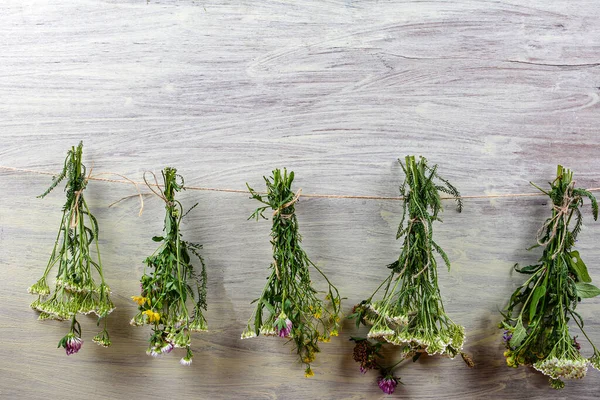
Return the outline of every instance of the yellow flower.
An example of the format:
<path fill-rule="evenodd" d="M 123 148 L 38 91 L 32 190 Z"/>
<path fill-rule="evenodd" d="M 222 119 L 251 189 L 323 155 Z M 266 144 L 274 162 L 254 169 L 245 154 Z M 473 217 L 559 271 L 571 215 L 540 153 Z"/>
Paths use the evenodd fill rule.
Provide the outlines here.
<path fill-rule="evenodd" d="M 338 335 L 338 331 L 339 330 L 335 329 L 331 331 L 330 336 L 332 336 L 337 337 Z"/>
<path fill-rule="evenodd" d="M 314 318 L 318 318 L 317 319 L 321 318 L 321 312 L 320 310 L 318 311 L 313 314 Z"/>
<path fill-rule="evenodd" d="M 315 359 L 315 354 L 311 352 L 306 355 L 307 356 L 303 358 L 303 362 L 308 364 L 309 363 L 314 361 Z"/>
<path fill-rule="evenodd" d="M 145 303 L 149 303 L 149 299 L 145 297 L 141 296 L 131 296 L 132 300 L 140 306 L 144 305 Z"/>
<path fill-rule="evenodd" d="M 160 314 L 151 310 L 147 310 L 142 313 L 148 316 L 148 321 L 151 323 L 160 321 Z"/>
<path fill-rule="evenodd" d="M 312 371 L 311 367 L 307 367 L 305 371 L 305 377 L 309 378 L 310 377 L 314 376 L 314 372 Z"/>

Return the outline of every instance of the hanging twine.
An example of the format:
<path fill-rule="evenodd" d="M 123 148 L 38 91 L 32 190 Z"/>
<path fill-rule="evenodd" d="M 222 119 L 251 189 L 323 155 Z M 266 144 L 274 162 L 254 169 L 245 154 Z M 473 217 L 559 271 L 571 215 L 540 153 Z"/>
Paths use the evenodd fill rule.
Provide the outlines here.
<path fill-rule="evenodd" d="M 350 199 L 367 200 L 385 200 L 400 201 L 405 199 L 401 196 L 383 196 L 361 195 L 314 194 L 302 194 L 303 197 L 310 198 Z M 542 193 L 514 193 L 486 195 L 467 195 L 461 196 L 461 199 L 484 199 L 507 198 L 534 197 L 546 196 Z M 98 181 L 123 184 L 146 185 L 157 187 L 162 187 L 158 184 L 149 184 L 146 182 L 136 182 L 125 178 L 121 175 L 114 173 L 106 173 L 122 177 L 126 180 L 118 180 L 105 178 L 101 178 L 96 176 L 90 177 L 87 179 Z M 208 191 L 246 194 L 250 194 L 249 190 L 221 188 L 185 186 L 186 190 Z M 55 176 L 54 172 L 43 171 L 20 168 L 5 166 L 0 166 L 0 170 L 15 172 L 19 172 Z M 595 192 L 600 191 L 600 187 L 594 187 L 585 189 L 590 192 Z M 443 196 L 439 199 L 446 200 L 456 198 L 449 196 Z M 135 195 L 141 197 L 146 194 Z M 257 192 L 263 194 L 267 194 L 264 192 Z"/>
<path fill-rule="evenodd" d="M 156 191 L 152 186 L 159 188 L 161 187 L 158 182 L 158 181 L 156 176 L 157 175 L 150 171 L 144 171 L 143 176 L 143 178 L 144 182 L 149 189 L 158 197 L 164 201 L 167 205 L 171 206 L 172 202 L 167 199 L 165 195 L 161 192 L 160 191 Z M 146 177 L 146 173 L 150 173 L 153 177 L 153 178 L 156 184 L 152 185 L 147 181 Z"/>

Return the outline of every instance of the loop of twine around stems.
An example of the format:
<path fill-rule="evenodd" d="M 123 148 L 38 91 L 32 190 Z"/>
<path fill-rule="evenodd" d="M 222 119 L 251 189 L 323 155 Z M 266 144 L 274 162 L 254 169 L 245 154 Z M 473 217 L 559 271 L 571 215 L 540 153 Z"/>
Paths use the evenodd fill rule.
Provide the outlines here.
<path fill-rule="evenodd" d="M 565 192 L 560 206 L 553 205 L 553 210 L 557 212 L 553 217 L 548 219 L 537 232 L 536 237 L 536 241 L 540 246 L 544 246 L 551 242 L 556 236 L 560 222 L 562 221 L 564 226 L 566 227 L 569 210 L 571 205 L 578 197 L 568 195 L 574 187 L 575 182 L 571 182 L 571 183 Z M 563 235 L 559 246 L 553 254 L 551 259 L 554 259 L 559 253 L 564 243 L 566 235 Z M 551 233 L 545 241 L 542 240 L 544 233 L 552 225 Z"/>
<path fill-rule="evenodd" d="M 79 221 L 79 200 L 84 189 L 91 176 L 93 169 L 93 163 L 89 172 L 87 178 L 84 178 L 83 184 L 81 189 L 75 192 L 75 197 L 71 213 L 71 218 L 69 223 L 69 227 L 74 230 L 77 226 Z"/>
<path fill-rule="evenodd" d="M 283 214 L 281 211 L 286 208 L 287 208 L 292 205 L 298 201 L 302 191 L 301 187 L 292 200 L 284 204 L 280 207 L 274 211 L 272 216 L 275 217 L 278 213 L 281 218 L 288 219 L 292 217 L 294 213 L 287 214 Z"/>

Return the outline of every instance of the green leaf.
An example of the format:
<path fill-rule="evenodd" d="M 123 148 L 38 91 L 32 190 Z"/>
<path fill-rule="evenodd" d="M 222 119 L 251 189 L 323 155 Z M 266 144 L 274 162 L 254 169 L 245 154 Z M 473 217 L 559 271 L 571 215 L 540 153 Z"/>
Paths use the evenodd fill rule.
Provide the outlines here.
<path fill-rule="evenodd" d="M 164 240 L 165 239 L 161 236 L 156 236 L 152 237 L 152 240 L 156 242 L 160 242 Z"/>
<path fill-rule="evenodd" d="M 529 321 L 532 321 L 535 315 L 537 308 L 538 303 L 541 298 L 545 295 L 546 291 L 546 287 L 543 285 L 537 287 L 534 291 L 532 295 L 532 299 L 530 304 L 529 313 Z"/>
<path fill-rule="evenodd" d="M 521 318 L 519 318 L 517 324 L 514 328 L 510 342 L 509 342 L 511 347 L 518 347 L 526 336 L 527 332 L 524 326 L 523 326 Z"/>
<path fill-rule="evenodd" d="M 587 268 L 585 264 L 581 259 L 578 251 L 574 251 L 569 254 L 569 258 L 571 269 L 575 274 L 581 282 L 585 282 L 590 283 L 592 280 L 588 273 Z"/>
<path fill-rule="evenodd" d="M 531 265 L 520 268 L 519 269 L 519 264 L 515 264 L 513 268 L 514 268 L 514 270 L 520 273 L 527 274 L 532 274 L 538 271 L 542 266 L 542 264 Z"/>
<path fill-rule="evenodd" d="M 275 310 L 273 306 L 268 302 L 266 300 L 262 300 L 262 304 L 267 308 L 269 312 L 273 315 L 275 314 Z"/>
<path fill-rule="evenodd" d="M 580 282 L 575 284 L 577 291 L 577 293 L 578 297 L 583 298 L 592 298 L 597 296 L 600 295 L 600 289 L 594 285 L 589 283 L 580 283 Z"/>

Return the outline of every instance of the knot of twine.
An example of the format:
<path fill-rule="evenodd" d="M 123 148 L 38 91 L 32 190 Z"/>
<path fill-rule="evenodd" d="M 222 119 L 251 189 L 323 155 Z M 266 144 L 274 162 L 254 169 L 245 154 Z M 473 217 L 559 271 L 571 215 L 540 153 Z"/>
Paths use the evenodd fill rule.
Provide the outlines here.
<path fill-rule="evenodd" d="M 69 225 L 72 230 L 77 227 L 79 220 L 79 201 L 82 194 L 87 184 L 92 175 L 93 164 L 89 172 L 87 177 L 83 181 L 82 188 L 75 192 L 75 197 L 71 212 L 71 216 Z"/>
<path fill-rule="evenodd" d="M 568 220 L 569 211 L 572 204 L 579 196 L 570 196 L 575 183 L 574 180 L 568 187 L 563 196 L 562 202 L 560 206 L 556 205 L 553 205 L 553 209 L 556 213 L 553 217 L 548 219 L 537 232 L 537 242 L 540 246 L 544 246 L 551 242 L 557 235 L 559 226 L 561 221 L 563 222 L 563 228 L 566 228 Z M 560 244 L 552 256 L 552 260 L 558 255 L 565 241 L 566 235 L 562 235 Z M 546 241 L 543 240 L 544 234 L 551 226 L 551 231 Z"/>
<path fill-rule="evenodd" d="M 143 179 L 146 185 L 149 189 L 151 191 L 158 197 L 162 199 L 167 205 L 172 206 L 173 202 L 167 199 L 165 195 L 160 191 L 154 190 L 153 186 L 160 188 L 156 175 L 154 172 L 150 171 L 144 171 L 143 175 Z M 146 173 L 150 173 L 153 177 L 155 184 L 153 185 L 148 182 L 146 178 Z"/>
<path fill-rule="evenodd" d="M 282 218 L 287 219 L 291 218 L 294 214 L 293 212 L 288 214 L 286 214 L 282 213 L 282 210 L 289 207 L 298 201 L 302 191 L 301 187 L 294 197 L 288 202 L 284 204 L 275 210 L 274 210 L 272 215 L 274 218 L 277 214 L 278 215 Z"/>

